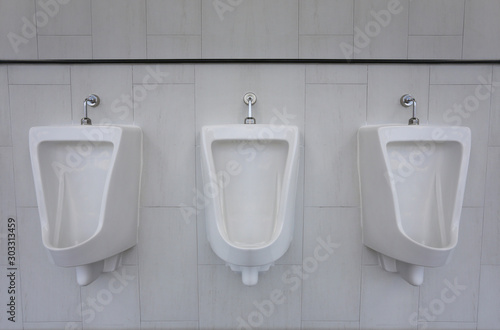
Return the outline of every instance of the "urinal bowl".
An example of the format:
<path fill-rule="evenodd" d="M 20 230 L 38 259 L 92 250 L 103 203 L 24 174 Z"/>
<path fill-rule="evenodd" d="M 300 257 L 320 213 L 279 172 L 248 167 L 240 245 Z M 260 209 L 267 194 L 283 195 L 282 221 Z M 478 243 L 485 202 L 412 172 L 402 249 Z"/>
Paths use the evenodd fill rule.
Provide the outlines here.
<path fill-rule="evenodd" d="M 233 271 L 241 272 L 244 285 L 255 285 L 258 280 L 258 273 L 266 270 L 288 250 L 293 234 L 299 152 L 298 145 L 298 129 L 293 126 L 278 127 L 271 125 L 234 125 L 206 126 L 202 128 L 201 137 L 202 169 L 205 196 L 207 200 L 205 207 L 207 238 L 213 250 Z"/>
<path fill-rule="evenodd" d="M 120 265 L 122 252 L 136 245 L 138 232 L 138 209 L 141 171 L 142 167 L 142 131 L 139 127 L 113 126 L 67 126 L 65 127 L 32 127 L 29 134 L 31 159 L 41 224 L 42 241 L 54 264 L 64 267 L 76 267 L 77 280 L 80 285 L 87 285 L 97 278 L 101 272 L 112 271 Z"/>
<path fill-rule="evenodd" d="M 369 126 L 358 129 L 358 165 L 360 178 L 362 229 L 363 244 L 378 252 L 380 265 L 387 271 L 397 272 L 412 285 L 420 285 L 423 280 L 424 267 L 436 267 L 445 265 L 458 241 L 459 225 L 470 151 L 470 130 L 466 127 L 402 126 Z"/>

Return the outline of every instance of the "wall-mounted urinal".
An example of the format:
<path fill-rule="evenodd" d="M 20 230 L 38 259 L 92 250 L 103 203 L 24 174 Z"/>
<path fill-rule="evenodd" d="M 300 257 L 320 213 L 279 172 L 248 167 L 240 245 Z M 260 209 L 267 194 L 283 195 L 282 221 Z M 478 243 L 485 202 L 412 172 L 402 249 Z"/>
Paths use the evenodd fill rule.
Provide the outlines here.
<path fill-rule="evenodd" d="M 103 272 L 113 271 L 121 265 L 121 253 L 137 244 L 138 228 L 138 209 L 142 160 L 142 132 L 139 127 L 129 126 L 92 126 L 89 118 L 85 115 L 82 121 L 83 126 L 51 126 L 30 128 L 29 143 L 34 180 L 41 224 L 42 240 L 51 260 L 58 266 L 67 267 L 76 267 L 77 282 L 81 285 L 86 285 L 92 282 Z"/>
<path fill-rule="evenodd" d="M 471 143 L 470 129 L 466 127 L 428 126 L 419 126 L 415 113 L 407 126 L 399 125 L 392 126 L 386 125 L 361 127 L 358 132 L 358 164 L 360 180 L 362 219 L 362 235 L 364 244 L 378 253 L 380 265 L 387 271 L 399 273 L 403 279 L 414 286 L 423 283 L 424 267 L 436 267 L 445 265 L 457 243 L 462 204 L 465 187 Z M 402 99 L 402 104 L 416 106 L 414 99 L 409 99 L 405 94 L 406 101 Z"/>
<path fill-rule="evenodd" d="M 256 125 L 250 109 L 249 115 L 244 121 L 252 125 L 241 124 L 213 126 L 203 126 L 201 133 L 202 173 L 205 191 L 209 200 L 205 208 L 207 238 L 214 252 L 233 270 L 242 274 L 242 280 L 245 285 L 255 285 L 258 281 L 258 272 L 267 271 L 271 265 L 287 251 L 293 236 L 295 205 L 299 158 L 299 135 L 298 128 L 294 126 Z M 249 101 L 249 108 L 255 101 L 255 96 Z"/>

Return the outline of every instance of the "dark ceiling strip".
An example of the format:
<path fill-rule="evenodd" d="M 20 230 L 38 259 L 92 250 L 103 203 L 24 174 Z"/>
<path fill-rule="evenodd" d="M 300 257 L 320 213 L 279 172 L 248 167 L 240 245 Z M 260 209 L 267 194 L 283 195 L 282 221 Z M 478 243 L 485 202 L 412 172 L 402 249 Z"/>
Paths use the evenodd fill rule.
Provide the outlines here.
<path fill-rule="evenodd" d="M 29 64 L 453 64 L 457 65 L 478 64 L 500 64 L 500 59 L 496 60 L 461 60 L 407 59 L 354 59 L 350 60 L 340 59 L 70 59 L 68 60 L 60 59 L 54 60 L 0 60 L 0 65 Z"/>

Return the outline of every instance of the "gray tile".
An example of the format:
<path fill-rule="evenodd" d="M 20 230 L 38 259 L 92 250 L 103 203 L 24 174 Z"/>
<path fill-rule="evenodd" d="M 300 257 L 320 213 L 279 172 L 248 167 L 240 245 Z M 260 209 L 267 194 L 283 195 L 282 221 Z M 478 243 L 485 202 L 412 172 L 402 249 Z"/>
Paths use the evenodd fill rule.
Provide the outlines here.
<path fill-rule="evenodd" d="M 465 0 L 425 0 L 423 1 L 411 1 L 409 11 L 409 35 L 434 36 L 462 36 L 463 28 L 464 6 Z"/>
<path fill-rule="evenodd" d="M 24 321 L 31 322 L 59 322 L 63 321 L 70 322 L 77 322 L 81 320 L 80 289 L 76 281 L 76 273 L 73 267 L 68 268 L 55 266 L 49 262 L 45 248 L 42 243 L 39 217 L 37 208 L 18 208 L 19 240 L 19 251 L 21 258 L 21 269 L 20 276 L 23 307 L 22 311 Z"/>
<path fill-rule="evenodd" d="M 196 239 L 196 226 L 194 222 L 188 224 L 182 220 L 181 214 L 178 208 L 142 208 L 139 238 L 139 257 L 141 316 L 141 321 L 177 321 L 198 319 L 197 252 Z"/>
<path fill-rule="evenodd" d="M 8 72 L 7 66 L 0 66 L 0 146 L 12 146 L 11 131 L 11 121 L 9 99 L 8 76 L 7 72 Z"/>
<path fill-rule="evenodd" d="M 463 47 L 463 59 L 496 59 L 500 58 L 500 44 L 491 40 L 495 40 L 500 33 L 500 24 L 498 24 L 498 17 L 500 14 L 500 2 L 493 0 L 478 0 L 474 1 L 466 1 L 465 6 L 464 36 Z"/>
<path fill-rule="evenodd" d="M 323 59 L 327 58 L 338 59 L 352 59 L 351 53 L 343 51 L 346 47 L 351 50 L 353 43 L 353 37 L 351 36 L 314 35 L 309 36 L 299 36 L 299 58 L 306 59 Z"/>
<path fill-rule="evenodd" d="M 357 167 L 357 155 L 356 151 L 357 139 L 357 131 L 359 127 L 364 125 L 366 121 L 366 85 L 340 85 L 308 84 L 306 88 L 306 125 L 305 132 L 306 136 L 305 173 L 305 206 L 359 206 L 359 195 Z"/>
<path fill-rule="evenodd" d="M 500 324 L 500 315 L 497 310 L 500 310 L 500 283 L 498 280 L 500 277 L 500 266 L 495 266 L 483 265 L 481 268 L 480 287 L 479 296 L 479 306 L 477 329 L 480 330 L 489 330 L 498 328 Z"/>
<path fill-rule="evenodd" d="M 454 59 L 458 60 L 461 59 L 462 53 L 462 36 L 410 36 L 408 39 L 408 59 Z"/>
<path fill-rule="evenodd" d="M 82 306 L 83 329 L 94 329 L 98 330 L 107 328 L 134 329 L 138 329 L 140 325 L 139 288 L 138 270 L 136 266 L 123 266 L 112 272 L 101 274 L 95 281 L 87 286 L 81 288 Z"/>
<path fill-rule="evenodd" d="M 259 274 L 259 284 L 251 287 L 243 285 L 241 281 L 241 275 L 231 271 L 228 267 L 220 265 L 199 265 L 198 269 L 199 275 L 199 304 L 200 308 L 199 321 L 200 329 L 233 329 L 240 328 L 244 329 L 261 327 L 268 329 L 274 328 L 279 329 L 296 329 L 300 327 L 300 279 L 295 275 L 291 275 L 291 266 L 279 265 L 272 267 L 269 271 Z"/>
<path fill-rule="evenodd" d="M 312 208 L 308 207 L 305 212 L 304 233 L 304 256 L 302 268 L 303 276 L 302 319 L 307 320 L 330 321 L 359 321 L 359 315 L 361 272 L 361 232 L 359 208 Z M 337 300 L 333 297 L 343 297 Z"/>
<path fill-rule="evenodd" d="M 277 0 L 271 1 L 257 0 L 251 1 L 233 1 L 233 5 L 220 1 L 202 1 L 202 58 L 298 58 L 298 1 Z"/>
<path fill-rule="evenodd" d="M 331 0 L 300 0 L 299 3 L 299 35 L 352 35 L 353 31 L 353 1 Z"/>
<path fill-rule="evenodd" d="M 360 321 L 360 329 L 416 329 L 416 324 L 413 320 L 413 315 L 417 316 L 418 304 L 418 287 L 411 286 L 401 278 L 398 274 L 386 272 L 380 266 L 363 266 L 361 298 Z"/>
<path fill-rule="evenodd" d="M 498 201 L 500 200 L 500 148 L 494 147 L 490 147 L 488 150 L 487 171 L 486 178 L 486 194 L 484 202 L 485 207 L 484 212 L 484 228 L 482 238 L 482 247 L 481 264 L 490 265 L 500 265 L 500 255 L 498 252 L 500 249 L 500 223 L 499 219 L 500 213 L 500 209 Z"/>
<path fill-rule="evenodd" d="M 146 6 L 144 1 L 122 0 L 92 0 L 92 40 L 93 58 L 98 59 L 104 58 L 119 59 L 146 58 Z"/>
<path fill-rule="evenodd" d="M 196 35 L 192 36 L 176 35 L 172 36 L 168 35 L 148 35 L 147 40 L 147 59 L 196 59 L 201 58 L 201 36 Z"/>
<path fill-rule="evenodd" d="M 0 31 L 3 31 L 0 35 L 0 59 L 38 59 L 37 46 L 37 35 L 36 26 L 33 20 L 36 10 L 35 0 L 22 0 L 18 1 L 6 0 L 0 0 Z"/>
<path fill-rule="evenodd" d="M 362 1 L 356 0 L 354 7 L 354 48 L 352 51 L 354 54 L 354 58 L 370 58 L 403 59 L 407 58 L 408 15 L 408 10 L 409 0 L 404 0 L 398 1 L 384 0 Z"/>
<path fill-rule="evenodd" d="M 149 0 L 146 2 L 147 10 L 147 31 L 148 35 L 201 35 L 201 0 Z"/>
<path fill-rule="evenodd" d="M 70 85 L 70 67 L 65 65 L 56 66 L 52 65 L 38 65 L 34 66 L 22 65 L 10 65 L 8 68 L 8 74 L 9 84 L 13 85 L 18 84 L 41 85 L 45 85 L 49 84 L 53 85 L 66 84 Z"/>
<path fill-rule="evenodd" d="M 192 205 L 192 191 L 195 186 L 195 155 L 194 88 L 193 84 L 163 84 L 149 90 L 143 100 L 136 105 L 135 116 L 135 124 L 143 128 L 143 145 L 144 155 L 141 202 L 145 206 L 171 206 Z"/>
<path fill-rule="evenodd" d="M 39 59 L 92 59 L 92 36 L 38 36 L 38 43 Z"/>
<path fill-rule="evenodd" d="M 37 27 L 37 34 L 47 36 L 47 35 L 58 36 L 70 36 L 85 35 L 90 36 L 92 28 L 91 11 L 91 0 L 69 1 L 50 1 L 36 0 L 36 9 L 40 14 L 41 17 L 47 17 L 46 21 L 41 19 Z"/>

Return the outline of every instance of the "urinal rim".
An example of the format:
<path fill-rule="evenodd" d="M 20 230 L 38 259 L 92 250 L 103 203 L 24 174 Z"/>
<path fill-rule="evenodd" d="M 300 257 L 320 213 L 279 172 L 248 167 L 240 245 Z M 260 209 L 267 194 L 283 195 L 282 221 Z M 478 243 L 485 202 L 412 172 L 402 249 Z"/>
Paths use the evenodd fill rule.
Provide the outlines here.
<path fill-rule="evenodd" d="M 396 223 L 398 230 L 407 240 L 420 247 L 432 251 L 444 252 L 453 250 L 456 246 L 458 242 L 459 228 L 462 207 L 469 162 L 465 160 L 470 159 L 471 139 L 471 131 L 469 127 L 463 126 L 427 125 L 413 125 L 389 124 L 387 125 L 369 125 L 363 126 L 358 129 L 358 144 L 360 140 L 359 135 L 364 130 L 376 130 L 377 135 L 380 142 L 380 147 L 387 148 L 388 143 L 399 142 L 424 141 L 425 142 L 431 141 L 448 142 L 456 142 L 460 145 L 461 156 L 459 172 L 459 177 L 464 177 L 463 189 L 457 189 L 454 200 L 460 202 L 460 208 L 457 208 L 459 213 L 454 215 L 452 220 L 451 229 L 452 236 L 448 245 L 441 247 L 435 247 L 423 244 L 410 237 L 402 228 L 401 219 L 399 208 L 398 194 L 395 193 L 396 188 L 394 182 L 389 181 L 389 185 L 392 192 L 393 203 L 395 207 Z M 381 133 L 386 130 L 399 130 L 404 128 L 412 133 L 419 133 L 419 131 L 423 131 L 443 129 L 451 130 L 458 130 L 462 131 L 460 135 L 449 136 L 425 137 L 414 138 L 419 134 L 408 134 L 403 137 L 388 137 Z M 390 168 L 387 155 L 383 152 L 383 159 L 385 164 L 385 168 Z M 360 190 L 361 192 L 361 180 L 359 170 L 358 173 Z M 359 162 L 360 158 L 358 154 L 358 169 L 360 167 Z M 358 152 L 359 154 L 359 144 L 358 146 Z"/>
<path fill-rule="evenodd" d="M 215 141 L 233 140 L 235 139 L 252 141 L 256 140 L 261 141 L 283 141 L 288 143 L 288 149 L 285 170 L 283 176 L 289 178 L 288 180 L 283 179 L 284 189 L 289 190 L 293 173 L 293 163 L 298 162 L 299 152 L 299 131 L 297 126 L 293 125 L 288 125 L 278 126 L 268 124 L 228 124 L 226 125 L 207 125 L 202 127 L 201 134 L 202 166 L 202 173 L 204 183 L 205 181 L 205 171 L 215 173 L 215 165 L 212 150 L 212 146 Z M 215 223 L 220 236 L 223 240 L 225 244 L 238 251 L 257 251 L 268 248 L 274 244 L 280 237 L 285 223 L 286 210 L 280 207 L 280 212 L 277 216 L 276 222 L 280 225 L 273 232 L 273 236 L 266 243 L 253 247 L 243 247 L 236 244 L 228 238 L 226 229 L 220 218 L 213 219 L 206 214 L 206 221 L 211 221 Z M 278 136 L 250 137 L 246 136 L 241 133 L 241 135 L 220 137 L 208 136 L 208 130 L 218 130 L 242 128 L 253 131 L 258 131 L 268 128 L 275 131 L 277 126 L 281 129 L 276 132 Z M 219 204 L 214 199 L 210 201 L 216 214 L 223 214 Z M 282 194 L 280 198 L 280 204 L 285 205 L 290 194 Z"/>
<path fill-rule="evenodd" d="M 40 198 L 42 206 L 38 205 L 42 230 L 42 241 L 45 248 L 50 251 L 67 251 L 80 248 L 96 237 L 102 231 L 105 208 L 101 208 L 99 216 L 99 223 L 94 233 L 87 239 L 77 244 L 66 247 L 58 247 L 54 246 L 50 243 L 49 234 L 50 230 L 43 186 L 43 182 L 41 179 L 41 170 L 39 164 L 39 148 L 42 143 L 47 142 L 75 142 L 79 141 L 86 142 L 107 142 L 111 143 L 113 147 L 113 151 L 110 163 L 110 168 L 114 167 L 120 146 L 121 137 L 124 129 L 131 128 L 141 128 L 137 126 L 111 125 L 91 125 L 81 126 L 70 125 L 66 126 L 36 126 L 29 129 L 29 138 L 30 157 L 34 152 L 37 162 L 31 157 L 32 166 L 36 171 L 40 184 L 40 189 L 36 188 L 37 202 Z M 114 131 L 111 132 L 102 131 L 103 135 L 102 138 L 88 137 L 86 138 L 80 135 L 87 131 L 102 128 Z M 44 138 L 39 138 L 35 137 L 36 131 L 40 131 L 50 129 L 51 131 L 49 136 Z M 65 131 L 65 133 L 71 132 L 73 136 L 69 137 L 55 136 L 55 131 Z M 108 191 L 112 173 L 106 176 L 106 182 L 104 183 L 103 190 Z M 107 205 L 107 194 L 103 194 L 101 205 Z M 36 140 L 32 142 L 32 135 Z"/>

